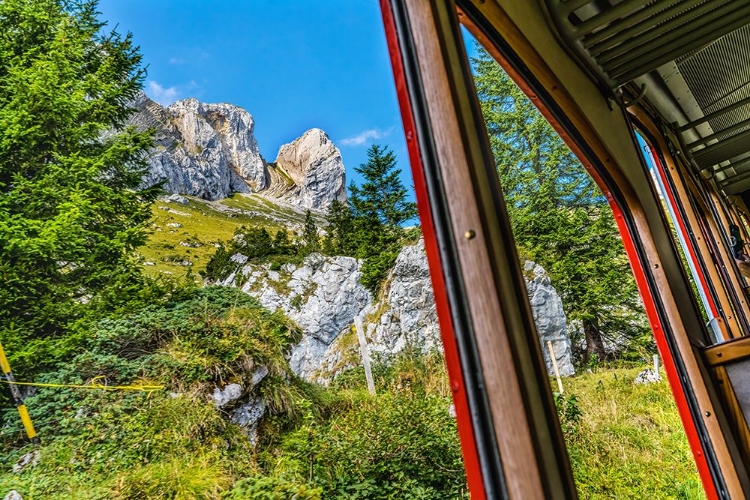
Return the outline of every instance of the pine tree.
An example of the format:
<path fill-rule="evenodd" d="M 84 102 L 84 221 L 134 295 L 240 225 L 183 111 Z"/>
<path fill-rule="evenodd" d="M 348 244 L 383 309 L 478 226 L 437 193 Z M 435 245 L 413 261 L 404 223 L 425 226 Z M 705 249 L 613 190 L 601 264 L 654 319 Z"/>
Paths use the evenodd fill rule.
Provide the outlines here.
<path fill-rule="evenodd" d="M 515 237 L 521 254 L 545 268 L 562 299 L 568 319 L 581 321 L 588 356 L 601 359 L 605 356 L 603 337 L 641 339 L 647 336 L 647 326 L 638 294 L 611 211 L 595 184 L 579 162 L 531 102 L 487 53 L 480 49 L 480 55 L 473 60 L 476 85 Z"/>
<path fill-rule="evenodd" d="M 327 235 L 324 241 L 324 251 L 329 255 L 339 255 L 354 256 L 357 252 L 357 248 L 355 234 L 355 224 L 353 212 L 349 204 L 334 200 L 329 207 L 326 217 L 326 231 Z"/>
<path fill-rule="evenodd" d="M 350 184 L 350 199 L 353 215 L 356 256 L 365 259 L 362 269 L 361 281 L 374 295 L 378 293 L 382 282 L 393 265 L 400 249 L 400 241 L 403 231 L 402 225 L 417 216 L 416 204 L 408 201 L 406 189 L 400 179 L 401 170 L 397 168 L 396 157 L 387 147 L 373 145 L 367 150 L 368 161 L 355 169 L 364 179 L 360 186 Z"/>
<path fill-rule="evenodd" d="M 0 4 L 0 114 L 0 278 L 0 338 L 14 357 L 25 357 L 25 367 L 40 361 L 42 340 L 53 335 L 58 343 L 66 325 L 94 307 L 110 309 L 142 288 L 140 273 L 131 258 L 133 250 L 146 241 L 145 223 L 150 219 L 150 205 L 157 193 L 155 189 L 138 189 L 145 169 L 144 153 L 151 145 L 150 134 L 122 128 L 132 111 L 128 105 L 141 89 L 144 76 L 139 52 L 130 35 L 104 31 L 104 24 L 97 19 L 97 1 L 29 0 L 3 0 Z"/>
<path fill-rule="evenodd" d="M 306 212 L 303 232 L 302 237 L 304 254 L 320 251 L 320 238 L 319 238 L 317 225 L 309 208 Z"/>
<path fill-rule="evenodd" d="M 406 189 L 400 179 L 401 170 L 397 168 L 396 157 L 389 148 L 373 144 L 367 151 L 368 161 L 355 169 L 363 178 L 362 185 L 350 184 L 350 201 L 357 224 L 358 237 L 361 241 L 358 246 L 362 252 L 378 253 L 398 239 L 402 225 L 417 216 L 416 204 L 408 201 Z"/>

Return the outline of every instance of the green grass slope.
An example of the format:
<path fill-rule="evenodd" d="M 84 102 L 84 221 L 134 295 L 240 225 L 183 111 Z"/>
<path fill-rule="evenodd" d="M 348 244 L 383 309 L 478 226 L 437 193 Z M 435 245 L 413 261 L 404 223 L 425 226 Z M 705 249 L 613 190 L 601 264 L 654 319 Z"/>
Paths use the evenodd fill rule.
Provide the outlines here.
<path fill-rule="evenodd" d="M 581 499 L 701 499 L 705 498 L 687 440 L 668 384 L 663 373 L 661 382 L 648 385 L 636 385 L 632 382 L 644 366 L 632 368 L 601 369 L 564 380 L 566 394 L 575 395 L 573 402 L 566 398 L 559 406 L 575 477 Z"/>
<path fill-rule="evenodd" d="M 455 422 L 449 414 L 450 390 L 441 355 L 406 354 L 390 365 L 374 365 L 377 397 L 368 396 L 361 367 L 342 373 L 328 388 L 316 387 L 282 376 L 268 377 L 259 392 L 269 403 L 270 416 L 261 424 L 258 447 L 251 447 L 239 428 L 209 402 L 205 395 L 215 381 L 239 378 L 250 357 L 258 363 L 276 363 L 278 374 L 288 369 L 278 353 L 288 341 L 285 318 L 258 310 L 254 303 L 229 289 L 212 290 L 166 308 L 153 308 L 116 323 L 103 323 L 91 346 L 69 373 L 63 370 L 51 378 L 77 377 L 83 366 L 92 374 L 105 365 L 125 382 L 144 377 L 167 384 L 167 390 L 150 395 L 132 394 L 57 393 L 49 388 L 28 400 L 43 441 L 38 464 L 15 474 L 10 470 L 17 459 L 32 448 L 13 446 L 0 462 L 0 495 L 17 488 L 27 500 L 39 498 L 287 499 L 313 500 L 354 498 L 447 499 L 467 498 Z M 608 367 L 564 380 L 566 395 L 557 401 L 580 499 L 698 499 L 705 498 L 667 382 L 638 387 L 631 382 L 643 367 Z M 132 350 L 140 355 L 111 365 L 126 331 L 136 329 L 146 348 Z M 163 323 L 166 311 L 180 319 Z M 231 344 L 243 343 L 244 349 L 227 348 Z M 20 424 L 13 429 L 20 436 Z"/>
<path fill-rule="evenodd" d="M 150 236 L 147 243 L 139 252 L 144 264 L 144 271 L 151 275 L 166 274 L 176 276 L 184 276 L 189 268 L 196 275 L 203 270 L 219 243 L 229 241 L 238 227 L 265 227 L 272 233 L 281 228 L 293 231 L 304 223 L 305 211 L 278 204 L 260 195 L 254 194 L 234 194 L 232 197 L 213 202 L 191 197 L 185 197 L 190 201 L 187 205 L 159 200 L 152 206 L 153 216 Z M 322 216 L 318 221 L 322 225 Z"/>

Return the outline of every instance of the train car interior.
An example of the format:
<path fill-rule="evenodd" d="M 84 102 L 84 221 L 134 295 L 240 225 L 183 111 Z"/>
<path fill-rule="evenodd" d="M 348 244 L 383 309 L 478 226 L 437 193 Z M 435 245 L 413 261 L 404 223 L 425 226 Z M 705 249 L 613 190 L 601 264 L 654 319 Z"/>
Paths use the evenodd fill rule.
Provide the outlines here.
<path fill-rule="evenodd" d="M 523 283 L 523 276 L 471 74 L 463 33 L 466 29 L 527 94 L 595 179 L 613 211 L 708 499 L 750 498 L 750 247 L 750 2 L 741 0 L 381 0 L 381 4 L 420 211 L 472 498 L 578 498 Z"/>

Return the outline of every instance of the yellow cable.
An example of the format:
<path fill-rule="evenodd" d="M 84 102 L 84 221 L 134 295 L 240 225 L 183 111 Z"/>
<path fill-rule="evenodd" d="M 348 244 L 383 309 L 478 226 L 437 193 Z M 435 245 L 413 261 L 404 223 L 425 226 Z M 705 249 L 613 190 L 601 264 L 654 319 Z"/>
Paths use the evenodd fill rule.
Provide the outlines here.
<path fill-rule="evenodd" d="M 31 382 L 21 382 L 17 381 L 13 382 L 4 379 L 0 379 L 0 382 L 17 385 L 41 387 L 62 388 L 94 389 L 105 390 L 135 390 L 148 392 L 152 392 L 165 389 L 165 386 L 161 385 L 135 385 L 111 386 L 95 383 L 93 381 L 102 377 L 97 377 L 93 379 L 91 384 L 82 385 L 70 384 L 35 383 Z"/>

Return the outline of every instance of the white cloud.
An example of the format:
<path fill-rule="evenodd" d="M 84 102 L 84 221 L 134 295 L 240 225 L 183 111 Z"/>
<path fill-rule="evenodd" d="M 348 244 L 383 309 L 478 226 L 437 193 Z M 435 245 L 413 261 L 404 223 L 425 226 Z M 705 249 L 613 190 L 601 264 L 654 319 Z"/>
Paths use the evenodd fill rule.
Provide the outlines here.
<path fill-rule="evenodd" d="M 369 129 L 362 132 L 355 136 L 340 140 L 341 144 L 349 146 L 358 146 L 366 144 L 375 140 L 383 138 L 389 135 L 393 129 L 389 128 L 388 130 L 382 131 L 378 129 Z"/>
<path fill-rule="evenodd" d="M 147 88 L 146 92 L 150 98 L 159 103 L 166 106 L 174 102 L 180 98 L 180 93 L 177 87 L 173 86 L 166 88 L 157 82 L 150 79 L 147 83 Z"/>
<path fill-rule="evenodd" d="M 183 54 L 178 56 L 176 55 L 168 59 L 168 63 L 171 65 L 180 65 L 193 64 L 207 60 L 210 56 L 210 54 L 203 50 L 192 50 L 186 55 L 183 50 Z"/>

